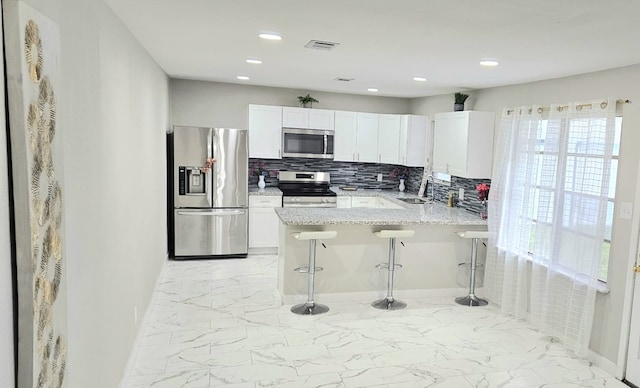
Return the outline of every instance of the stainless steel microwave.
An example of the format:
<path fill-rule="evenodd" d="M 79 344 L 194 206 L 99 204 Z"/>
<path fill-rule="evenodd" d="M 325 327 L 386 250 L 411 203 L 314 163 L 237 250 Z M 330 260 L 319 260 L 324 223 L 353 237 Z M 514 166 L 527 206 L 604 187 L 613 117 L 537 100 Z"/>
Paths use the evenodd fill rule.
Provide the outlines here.
<path fill-rule="evenodd" d="M 309 158 L 334 159 L 334 131 L 328 130 L 288 128 L 283 128 L 282 133 L 282 141 L 283 157 L 298 157 Z"/>

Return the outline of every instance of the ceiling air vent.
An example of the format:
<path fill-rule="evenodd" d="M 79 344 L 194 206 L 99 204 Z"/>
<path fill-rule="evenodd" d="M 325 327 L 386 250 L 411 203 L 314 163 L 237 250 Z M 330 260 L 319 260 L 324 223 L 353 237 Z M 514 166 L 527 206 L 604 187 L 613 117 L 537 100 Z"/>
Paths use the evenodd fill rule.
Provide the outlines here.
<path fill-rule="evenodd" d="M 304 46 L 307 48 L 322 50 L 331 50 L 340 44 L 341 43 L 337 43 L 325 41 L 316 40 L 312 40 Z"/>
<path fill-rule="evenodd" d="M 349 82 L 354 80 L 354 78 L 346 78 L 342 77 L 338 77 L 334 79 L 334 81 L 345 82 Z"/>

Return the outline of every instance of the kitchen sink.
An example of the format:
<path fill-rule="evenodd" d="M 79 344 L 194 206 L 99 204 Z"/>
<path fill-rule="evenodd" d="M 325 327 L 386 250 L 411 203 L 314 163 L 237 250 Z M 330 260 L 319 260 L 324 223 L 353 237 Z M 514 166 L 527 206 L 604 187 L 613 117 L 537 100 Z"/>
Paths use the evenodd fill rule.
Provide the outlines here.
<path fill-rule="evenodd" d="M 397 198 L 397 199 L 406 203 L 413 204 L 422 204 L 429 203 L 430 201 L 420 198 L 408 198 L 400 197 L 402 198 Z"/>

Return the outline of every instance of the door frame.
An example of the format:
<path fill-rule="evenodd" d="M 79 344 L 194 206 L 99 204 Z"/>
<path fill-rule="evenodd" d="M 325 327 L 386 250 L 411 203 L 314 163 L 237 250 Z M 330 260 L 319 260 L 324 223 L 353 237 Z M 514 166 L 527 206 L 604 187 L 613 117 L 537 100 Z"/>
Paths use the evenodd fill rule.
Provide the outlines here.
<path fill-rule="evenodd" d="M 622 314 L 621 331 L 615 377 L 621 380 L 625 380 L 629 348 L 632 312 L 635 286 L 636 280 L 636 274 L 630 269 L 637 264 L 635 263 L 639 253 L 640 235 L 640 213 L 637 208 L 640 207 L 640 162 L 639 160 L 636 181 L 636 185 L 634 201 L 634 206 L 631 223 L 631 235 L 636 237 L 630 239 L 628 250 L 627 267 L 627 271 L 625 277 L 625 288 Z M 635 301 L 635 303 L 640 303 L 640 301 Z"/>

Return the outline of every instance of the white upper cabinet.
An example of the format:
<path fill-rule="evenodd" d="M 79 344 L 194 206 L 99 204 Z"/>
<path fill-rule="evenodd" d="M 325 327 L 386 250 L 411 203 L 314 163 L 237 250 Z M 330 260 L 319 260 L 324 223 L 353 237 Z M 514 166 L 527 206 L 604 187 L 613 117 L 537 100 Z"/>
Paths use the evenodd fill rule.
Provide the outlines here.
<path fill-rule="evenodd" d="M 389 114 L 379 114 L 378 119 L 378 162 L 390 164 L 399 164 L 399 150 L 401 126 L 401 115 Z"/>
<path fill-rule="evenodd" d="M 308 109 L 309 123 L 309 129 L 315 129 L 334 130 L 334 110 L 314 109 Z"/>
<path fill-rule="evenodd" d="M 314 109 L 291 107 L 282 107 L 282 126 L 289 128 L 319 129 L 328 130 L 334 130 L 334 110 Z"/>
<path fill-rule="evenodd" d="M 368 113 L 363 113 L 357 112 L 357 119 L 356 144 L 356 160 L 360 162 L 369 162 L 374 163 L 379 161 L 378 146 L 378 114 Z"/>
<path fill-rule="evenodd" d="M 308 128 L 309 124 L 309 120 L 308 109 L 304 108 L 288 107 L 282 107 L 282 126 L 288 128 Z"/>
<path fill-rule="evenodd" d="M 254 158 L 281 159 L 282 129 L 282 106 L 249 105 L 249 157 Z"/>
<path fill-rule="evenodd" d="M 402 115 L 401 120 L 398 164 L 413 167 L 422 167 L 429 166 L 431 159 L 431 142 L 432 136 L 429 136 L 429 126 L 428 117 L 417 115 Z"/>
<path fill-rule="evenodd" d="M 357 119 L 357 112 L 341 111 L 335 111 L 335 122 L 334 145 L 334 160 L 339 161 L 346 161 L 350 162 L 357 161 L 356 155 L 357 151 L 356 143 Z"/>
<path fill-rule="evenodd" d="M 435 115 L 433 170 L 438 173 L 443 173 L 455 176 L 478 179 L 491 177 L 494 124 L 494 112 L 469 111 L 440 113 Z"/>

